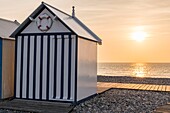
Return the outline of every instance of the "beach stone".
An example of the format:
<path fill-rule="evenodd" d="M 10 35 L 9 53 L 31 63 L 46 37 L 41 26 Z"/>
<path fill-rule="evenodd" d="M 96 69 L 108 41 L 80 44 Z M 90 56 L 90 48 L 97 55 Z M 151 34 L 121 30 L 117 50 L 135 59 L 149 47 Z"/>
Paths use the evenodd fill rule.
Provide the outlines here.
<path fill-rule="evenodd" d="M 170 93 L 166 92 L 156 92 L 148 91 L 130 90 L 112 89 L 108 91 L 107 91 L 104 93 L 96 96 L 88 101 L 84 102 L 84 103 L 88 104 L 86 106 L 82 106 L 81 104 L 77 106 L 76 107 L 73 111 L 72 113 L 79 113 L 80 108 L 83 112 L 81 113 L 88 113 L 86 112 L 95 113 L 135 113 L 150 113 L 154 111 L 157 107 L 161 105 L 165 105 L 166 103 L 170 102 Z"/>
<path fill-rule="evenodd" d="M 116 89 L 112 89 L 108 91 L 107 91 L 104 93 L 96 96 L 89 100 L 79 104 L 73 109 L 72 113 L 149 113 L 154 112 L 155 109 L 159 106 L 167 104 L 169 101 L 170 103 L 170 93 L 166 92 L 162 92 L 144 91 L 134 90 Z M 146 79 L 127 77 L 98 77 L 98 81 L 110 82 L 127 83 L 146 83 L 155 84 L 170 85 L 170 79 L 160 79 L 160 82 L 156 77 L 155 79 L 151 78 L 144 78 Z M 30 113 L 28 112 L 19 111 L 5 110 L 0 110 L 0 113 Z"/>

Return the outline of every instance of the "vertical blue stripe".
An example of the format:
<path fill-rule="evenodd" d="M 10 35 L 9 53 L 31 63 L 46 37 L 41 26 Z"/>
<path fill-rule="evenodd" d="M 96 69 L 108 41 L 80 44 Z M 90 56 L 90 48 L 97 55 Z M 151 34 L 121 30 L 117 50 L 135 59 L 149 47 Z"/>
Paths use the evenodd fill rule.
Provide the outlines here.
<path fill-rule="evenodd" d="M 50 41 L 51 39 L 50 38 L 52 37 L 48 36 L 47 45 L 47 78 L 46 91 L 46 99 L 49 100 L 49 90 L 50 92 L 49 88 L 50 84 L 49 86 L 49 81 L 50 77 L 49 79 L 50 75 L 50 44 L 51 46 Z"/>
<path fill-rule="evenodd" d="M 61 39 L 62 39 L 61 55 L 61 88 L 60 86 L 61 90 L 60 99 L 63 99 L 64 89 L 63 90 L 64 86 L 64 51 L 65 41 L 64 36 L 63 34 Z"/>
<path fill-rule="evenodd" d="M 18 97 L 22 98 L 22 94 L 23 86 L 22 88 L 23 84 L 23 68 L 24 54 L 24 37 L 22 37 L 21 40 L 21 58 L 20 71 L 20 96 Z"/>
<path fill-rule="evenodd" d="M 28 41 L 27 54 L 28 58 L 27 56 L 27 76 L 26 74 L 27 78 L 27 82 L 26 89 L 27 87 L 26 92 L 26 97 L 28 100 L 29 96 L 29 76 L 30 64 L 29 66 L 30 62 L 30 36 L 28 36 Z M 25 58 L 25 60 L 26 60 L 26 59 Z"/>
<path fill-rule="evenodd" d="M 41 40 L 41 50 L 39 51 L 41 51 L 40 55 L 41 53 L 40 60 L 40 90 L 39 97 L 41 101 L 42 97 L 42 89 L 43 91 L 42 87 L 43 81 L 42 83 L 43 77 L 43 48 L 44 44 L 42 43 L 44 43 L 44 39 L 42 35 Z"/>
<path fill-rule="evenodd" d="M 70 99 L 71 91 L 71 66 L 72 52 L 72 42 L 71 35 L 69 35 L 69 50 L 68 63 L 68 98 L 66 99 Z"/>
<path fill-rule="evenodd" d="M 36 87 L 36 63 L 37 49 L 37 37 L 34 37 L 34 62 L 33 75 L 33 99 L 35 99 Z"/>
<path fill-rule="evenodd" d="M 2 39 L 0 39 L 0 99 L 2 99 Z"/>
<path fill-rule="evenodd" d="M 75 43 L 75 47 L 76 45 L 75 50 L 75 90 L 74 88 L 75 92 L 74 103 L 77 103 L 77 75 L 78 71 L 77 73 L 78 63 L 78 36 L 76 35 L 75 41 L 76 39 Z"/>
<path fill-rule="evenodd" d="M 57 35 L 55 35 L 55 42 L 54 55 L 54 81 L 53 79 L 54 83 L 53 86 L 54 84 L 53 88 L 54 87 L 53 91 L 54 89 L 53 94 L 53 98 L 56 98 L 56 94 L 57 84 L 57 48 L 58 50 L 57 45 Z"/>

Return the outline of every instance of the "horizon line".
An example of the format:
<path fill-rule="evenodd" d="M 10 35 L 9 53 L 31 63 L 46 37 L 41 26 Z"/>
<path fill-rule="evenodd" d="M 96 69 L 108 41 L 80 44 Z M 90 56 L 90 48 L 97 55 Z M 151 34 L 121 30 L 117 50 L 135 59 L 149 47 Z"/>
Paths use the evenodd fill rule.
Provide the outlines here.
<path fill-rule="evenodd" d="M 106 61 L 108 62 L 96 62 L 99 63 L 168 63 L 166 64 L 170 63 L 170 62 L 121 62 L 123 61 L 119 62 L 114 61 L 116 62 L 112 61 L 110 62 Z"/>

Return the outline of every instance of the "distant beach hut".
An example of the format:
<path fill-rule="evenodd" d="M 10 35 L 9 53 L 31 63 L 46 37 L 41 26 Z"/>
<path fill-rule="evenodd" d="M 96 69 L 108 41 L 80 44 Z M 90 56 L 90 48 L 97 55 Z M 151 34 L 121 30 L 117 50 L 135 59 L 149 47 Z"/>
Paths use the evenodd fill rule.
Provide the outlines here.
<path fill-rule="evenodd" d="M 13 97 L 14 93 L 14 69 L 15 47 L 15 40 L 10 38 L 9 37 L 12 32 L 19 26 L 19 23 L 16 21 L 11 21 L 3 19 L 0 18 L 0 99 L 4 99 L 8 98 Z"/>
<path fill-rule="evenodd" d="M 15 97 L 21 99 L 56 101 L 71 102 L 76 103 L 91 96 L 96 94 L 97 82 L 97 43 L 101 44 L 101 39 L 97 36 L 81 22 L 75 16 L 74 6 L 72 16 L 43 2 L 30 16 L 29 16 L 11 36 L 16 38 L 16 62 L 15 85 Z"/>

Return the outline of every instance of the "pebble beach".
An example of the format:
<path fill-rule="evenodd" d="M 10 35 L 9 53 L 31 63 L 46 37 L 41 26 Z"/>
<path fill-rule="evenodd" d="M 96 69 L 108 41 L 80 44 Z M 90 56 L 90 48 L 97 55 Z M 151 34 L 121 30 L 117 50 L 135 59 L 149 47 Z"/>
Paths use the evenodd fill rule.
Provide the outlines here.
<path fill-rule="evenodd" d="M 163 85 L 170 85 L 170 78 L 148 78 L 144 77 L 146 78 L 137 77 L 123 76 L 97 76 L 97 81 L 100 82 L 107 82 L 122 83 L 127 83 L 142 84 L 148 84 Z"/>
<path fill-rule="evenodd" d="M 111 89 L 90 99 L 76 106 L 71 113 L 153 113 L 157 107 L 164 105 L 165 105 L 170 102 L 170 92 L 165 92 L 147 91 L 135 90 L 117 89 Z M 97 80 L 99 81 L 97 82 L 108 82 L 123 83 L 127 83 L 146 84 L 153 84 L 170 85 L 170 79 L 165 78 L 139 78 L 131 77 L 113 76 L 98 76 Z M 0 110 L 0 113 L 31 113 L 29 112 L 18 111 L 6 110 Z"/>
<path fill-rule="evenodd" d="M 72 113 L 151 113 L 159 106 L 167 104 L 169 101 L 170 103 L 170 93 L 156 92 L 143 91 L 131 90 L 126 90 L 112 89 L 108 91 L 91 99 L 75 107 Z"/>
<path fill-rule="evenodd" d="M 146 91 L 134 90 L 116 89 L 112 89 L 107 91 L 102 94 L 98 95 L 95 97 L 83 103 L 82 103 L 75 107 L 72 113 L 153 113 L 157 107 L 164 105 L 166 105 L 169 101 L 170 103 L 170 92 L 164 92 Z M 126 83 L 145 84 L 153 84 L 166 85 L 170 85 L 170 79 L 166 78 L 140 78 L 124 76 L 98 76 L 97 80 L 99 81 L 97 82 L 107 82 L 122 83 Z"/>

